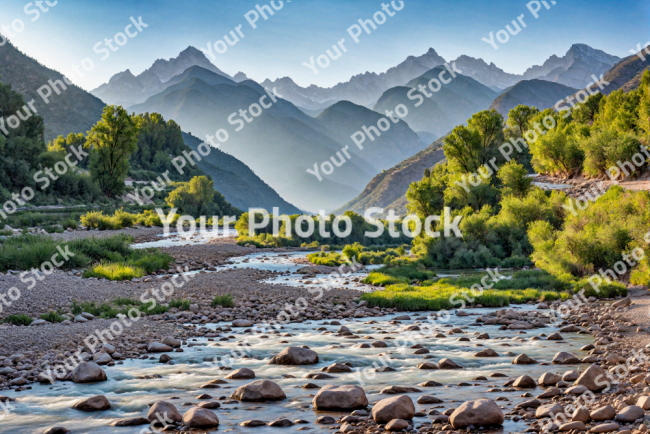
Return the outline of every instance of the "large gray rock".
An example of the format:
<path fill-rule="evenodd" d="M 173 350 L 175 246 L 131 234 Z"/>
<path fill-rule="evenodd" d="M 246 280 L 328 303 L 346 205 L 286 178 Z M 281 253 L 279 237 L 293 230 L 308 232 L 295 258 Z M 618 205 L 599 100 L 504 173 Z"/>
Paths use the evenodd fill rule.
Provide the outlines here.
<path fill-rule="evenodd" d="M 534 379 L 531 377 L 527 375 L 523 375 L 523 376 L 518 377 L 515 381 L 512 386 L 514 387 L 521 388 L 535 388 L 537 385 Z"/>
<path fill-rule="evenodd" d="M 74 383 L 85 383 L 100 382 L 108 380 L 106 374 L 104 371 L 99 365 L 93 362 L 88 361 L 86 362 L 82 362 L 73 370 L 71 378 Z"/>
<path fill-rule="evenodd" d="M 177 339 L 172 336 L 168 336 L 164 338 L 162 342 L 163 344 L 173 348 L 180 348 L 182 343 L 181 340 Z"/>
<path fill-rule="evenodd" d="M 565 412 L 562 405 L 558 403 L 549 404 L 543 405 L 537 408 L 535 415 L 538 418 L 552 417 L 557 414 Z"/>
<path fill-rule="evenodd" d="M 542 375 L 538 381 L 539 385 L 544 386 L 554 385 L 558 383 L 558 382 L 563 378 L 559 375 L 553 373 L 547 372 L 543 374 Z"/>
<path fill-rule="evenodd" d="M 628 297 L 630 296 L 626 297 L 621 300 L 614 302 L 612 305 L 613 308 L 624 307 L 626 307 L 632 304 L 632 301 L 630 297 Z"/>
<path fill-rule="evenodd" d="M 160 421 L 177 422 L 182 422 L 182 417 L 174 405 L 168 402 L 164 401 L 156 401 L 150 408 L 147 415 L 147 420 L 151 423 L 155 422 L 160 423 Z"/>
<path fill-rule="evenodd" d="M 457 429 L 466 429 L 469 425 L 480 426 L 490 426 L 501 425 L 504 421 L 505 417 L 502 411 L 494 401 L 487 399 L 478 399 L 480 400 L 469 401 L 465 402 L 452 413 L 449 419 L 452 426 Z"/>
<path fill-rule="evenodd" d="M 593 364 L 588 368 L 586 369 L 574 383 L 574 385 L 583 385 L 593 392 L 602 390 L 609 386 L 605 370 L 597 365 Z"/>
<path fill-rule="evenodd" d="M 111 404 L 104 395 L 98 395 L 93 397 L 80 400 L 75 403 L 72 407 L 74 409 L 86 412 L 101 411 L 111 409 Z"/>
<path fill-rule="evenodd" d="M 172 352 L 173 348 L 169 346 L 162 343 L 156 342 L 155 342 L 148 344 L 147 351 L 151 353 L 168 352 Z"/>
<path fill-rule="evenodd" d="M 537 364 L 538 362 L 525 354 L 521 354 L 515 358 L 512 363 L 513 364 L 525 365 L 530 364 Z"/>
<path fill-rule="evenodd" d="M 219 425 L 219 420 L 216 414 L 210 410 L 204 408 L 198 407 L 191 407 L 183 416 L 183 424 L 188 427 L 204 428 L 211 427 L 215 427 Z"/>
<path fill-rule="evenodd" d="M 237 319 L 232 322 L 232 326 L 235 327 L 251 327 L 254 325 L 253 322 L 249 321 L 250 320 Z"/>
<path fill-rule="evenodd" d="M 224 378 L 229 379 L 251 379 L 255 378 L 255 373 L 251 369 L 245 368 L 241 368 L 234 371 L 226 377 Z"/>
<path fill-rule="evenodd" d="M 474 357 L 497 357 L 499 356 L 497 352 L 492 349 L 489 349 L 489 348 L 480 351 L 474 354 Z"/>
<path fill-rule="evenodd" d="M 438 363 L 438 368 L 442 370 L 451 369 L 463 369 L 463 367 L 459 365 L 452 360 L 448 358 L 442 358 Z"/>
<path fill-rule="evenodd" d="M 415 407 L 411 398 L 405 395 L 399 395 L 392 397 L 383 399 L 377 402 L 372 408 L 371 416 L 375 422 L 380 423 L 388 422 L 394 419 L 398 419 L 411 420 L 415 414 Z"/>
<path fill-rule="evenodd" d="M 644 418 L 644 410 L 636 405 L 630 405 L 619 412 L 616 416 L 615 420 L 619 422 L 626 423 L 630 423 L 640 419 Z"/>
<path fill-rule="evenodd" d="M 319 362 L 318 354 L 314 351 L 309 349 L 298 347 L 288 347 L 272 358 L 269 364 L 288 365 L 302 365 L 315 364 Z"/>
<path fill-rule="evenodd" d="M 610 405 L 605 405 L 607 406 L 600 407 L 590 412 L 590 418 L 596 421 L 613 420 L 616 415 L 616 410 Z"/>
<path fill-rule="evenodd" d="M 326 385 L 319 390 L 313 400 L 313 405 L 316 410 L 339 409 L 347 410 L 354 409 L 364 408 L 369 404 L 363 388 L 355 385 Z"/>
<path fill-rule="evenodd" d="M 255 381 L 240 387 L 232 394 L 230 398 L 243 401 L 255 401 L 278 400 L 282 400 L 286 398 L 285 394 L 280 387 L 280 386 L 273 382 L 268 380 L 257 380 Z"/>
<path fill-rule="evenodd" d="M 553 364 L 576 364 L 580 363 L 580 360 L 572 354 L 567 352 L 558 352 L 554 357 L 552 361 Z"/>

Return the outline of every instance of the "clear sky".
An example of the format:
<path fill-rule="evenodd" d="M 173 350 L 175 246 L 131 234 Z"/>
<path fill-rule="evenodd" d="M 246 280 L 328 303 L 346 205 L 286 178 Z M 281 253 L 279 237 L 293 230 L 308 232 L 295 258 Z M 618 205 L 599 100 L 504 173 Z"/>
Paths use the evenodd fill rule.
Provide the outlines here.
<path fill-rule="evenodd" d="M 381 72 L 401 62 L 409 55 L 421 55 L 432 47 L 448 61 L 462 54 L 485 59 L 510 73 L 521 73 L 534 64 L 540 64 L 553 54 L 561 56 L 575 43 L 583 43 L 621 57 L 629 56 L 631 49 L 650 40 L 650 2 L 638 0 L 557 0 L 548 10 L 539 2 L 538 18 L 527 8 L 528 0 L 405 0 L 403 8 L 370 34 L 363 33 L 356 44 L 346 30 L 360 19 L 369 19 L 382 8 L 382 0 L 285 0 L 282 8 L 266 21 L 260 17 L 254 30 L 244 16 L 258 5 L 269 5 L 263 0 L 113 0 L 109 2 L 94 0 L 61 0 L 35 20 L 36 13 L 25 13 L 39 8 L 29 1 L 3 0 L 0 4 L 0 26 L 11 26 L 15 20 L 21 20 L 25 27 L 10 38 L 19 49 L 49 67 L 64 73 L 87 57 L 94 62 L 94 68 L 83 76 L 67 73 L 73 81 L 88 90 L 98 87 L 116 73 L 129 69 L 136 75 L 148 68 L 156 59 L 174 57 L 189 45 L 204 49 L 240 25 L 245 37 L 223 54 L 215 53 L 214 64 L 231 76 L 241 70 L 257 81 L 289 76 L 301 85 L 315 84 L 328 87 L 365 71 Z M 149 26 L 104 60 L 92 49 L 96 44 L 124 30 L 132 16 L 141 18 Z M 348 51 L 317 74 L 303 65 L 312 55 L 316 58 L 343 38 Z M 527 27 L 496 49 L 481 39 L 503 29 L 521 14 Z"/>

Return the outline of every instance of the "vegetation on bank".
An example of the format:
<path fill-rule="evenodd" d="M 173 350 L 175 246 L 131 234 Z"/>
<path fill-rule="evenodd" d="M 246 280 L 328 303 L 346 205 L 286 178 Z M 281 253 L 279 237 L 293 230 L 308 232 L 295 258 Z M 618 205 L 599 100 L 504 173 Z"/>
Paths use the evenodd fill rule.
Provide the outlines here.
<path fill-rule="evenodd" d="M 307 255 L 307 259 L 311 262 L 317 265 L 338 266 L 355 262 L 362 265 L 389 264 L 396 260 L 401 261 L 401 257 L 405 256 L 407 245 L 403 245 L 396 248 L 384 247 L 368 247 L 361 245 L 358 241 L 353 244 L 344 246 L 341 253 L 323 250 L 319 252 L 312 253 Z"/>
<path fill-rule="evenodd" d="M 123 280 L 148 274 L 159 269 L 167 269 L 173 258 L 157 249 L 135 249 L 130 246 L 133 240 L 131 236 L 121 235 L 104 238 L 91 237 L 63 242 L 57 242 L 48 237 L 31 235 L 23 235 L 19 237 L 10 237 L 0 241 L 0 273 L 8 270 L 25 271 L 34 269 L 39 270 L 45 262 L 52 263 L 52 257 L 56 257 L 57 262 L 63 262 L 58 268 L 63 270 L 80 269 L 90 268 L 84 273 L 84 277 L 91 277 L 106 278 L 110 280 Z M 67 258 L 63 258 L 60 252 L 70 252 Z"/>
<path fill-rule="evenodd" d="M 401 231 L 401 221 L 395 221 L 395 230 L 399 233 L 399 237 L 390 237 L 389 232 L 389 221 L 378 221 L 385 226 L 382 236 L 374 238 L 365 236 L 366 232 L 371 233 L 377 231 L 376 225 L 367 222 L 364 217 L 348 210 L 343 215 L 350 219 L 352 228 L 350 234 L 344 237 L 340 237 L 335 234 L 333 228 L 334 224 L 338 224 L 342 232 L 346 228 L 346 224 L 332 214 L 323 221 L 321 216 L 294 215 L 288 216 L 275 216 L 279 223 L 278 236 L 274 236 L 273 224 L 274 216 L 270 214 L 268 223 L 265 227 L 254 230 L 255 235 L 251 237 L 249 233 L 249 212 L 243 213 L 235 224 L 239 236 L 237 242 L 241 245 L 251 244 L 259 248 L 272 247 L 317 247 L 322 244 L 332 245 L 350 245 L 356 243 L 367 246 L 399 245 L 409 243 L 413 240 Z M 255 214 L 255 224 L 260 224 L 264 221 L 261 214 Z M 310 233 L 310 236 L 302 236 L 297 233 Z M 291 229 L 287 237 L 287 223 Z M 326 237 L 322 236 L 322 232 L 330 234 Z M 300 217 L 300 225 L 296 223 Z M 314 230 L 309 231 L 310 225 Z"/>

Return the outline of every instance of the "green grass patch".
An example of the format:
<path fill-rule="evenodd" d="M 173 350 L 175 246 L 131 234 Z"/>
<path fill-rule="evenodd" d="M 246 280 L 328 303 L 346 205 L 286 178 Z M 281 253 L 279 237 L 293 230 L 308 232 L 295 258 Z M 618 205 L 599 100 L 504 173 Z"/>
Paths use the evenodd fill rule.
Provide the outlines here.
<path fill-rule="evenodd" d="M 567 291 L 572 287 L 571 283 L 562 280 L 542 270 L 524 270 L 515 272 L 510 279 L 502 279 L 495 282 L 487 272 L 481 275 L 462 276 L 455 278 L 446 278 L 440 279 L 439 283 L 446 283 L 465 288 L 469 288 L 473 285 L 477 284 L 483 286 L 481 282 L 485 275 L 488 275 L 488 279 L 484 279 L 488 286 L 493 285 L 490 289 L 499 289 L 503 290 L 510 289 L 514 289 L 521 290 L 530 288 L 551 291 Z"/>
<path fill-rule="evenodd" d="M 568 292 L 544 291 L 535 289 L 513 290 L 485 290 L 477 296 L 468 289 L 462 288 L 445 283 L 438 282 L 430 286 L 422 287 L 415 287 L 405 284 L 398 284 L 392 285 L 383 290 L 362 295 L 361 300 L 367 301 L 370 306 L 393 308 L 410 311 L 453 309 L 461 308 L 463 302 L 468 306 L 480 304 L 485 307 L 500 307 L 507 306 L 512 303 L 519 304 L 531 301 L 551 301 L 559 299 L 566 299 L 570 297 Z"/>
<path fill-rule="evenodd" d="M 46 314 L 42 314 L 39 319 L 42 319 L 52 323 L 59 323 L 67 319 L 63 316 L 56 312 L 52 311 L 51 311 Z"/>
<path fill-rule="evenodd" d="M 171 308 L 175 308 L 186 311 L 190 309 L 191 301 L 186 299 L 172 299 L 169 304 L 170 309 Z"/>
<path fill-rule="evenodd" d="M 19 314 L 17 315 L 13 314 L 15 315 L 10 315 L 2 321 L 5 323 L 8 323 L 19 326 L 25 326 L 29 325 L 33 321 L 32 318 L 25 314 Z"/>
<path fill-rule="evenodd" d="M 382 267 L 377 270 L 370 273 L 362 282 L 375 286 L 380 286 L 384 287 L 389 285 L 401 283 L 424 282 L 428 281 L 437 276 L 435 272 L 423 268 L 416 262 L 410 262 L 395 266 L 389 265 Z"/>
<path fill-rule="evenodd" d="M 167 312 L 169 308 L 158 303 L 151 309 L 149 309 L 150 303 L 142 303 L 142 301 L 123 298 L 119 298 L 108 303 L 102 303 L 86 302 L 78 303 L 76 300 L 72 302 L 70 311 L 75 315 L 79 315 L 83 312 L 89 313 L 96 317 L 108 319 L 115 318 L 121 314 L 128 316 L 128 311 L 134 308 L 144 315 L 154 315 Z"/>
<path fill-rule="evenodd" d="M 227 307 L 234 307 L 234 303 L 232 295 L 230 293 L 228 294 L 219 296 L 215 296 L 212 302 L 212 306 L 214 307 L 218 306 Z"/>
<path fill-rule="evenodd" d="M 104 278 L 113 281 L 130 280 L 134 278 L 139 278 L 145 276 L 145 271 L 141 268 L 122 263 L 101 263 L 94 266 L 84 272 L 83 277 L 88 278 L 92 277 L 99 278 Z"/>

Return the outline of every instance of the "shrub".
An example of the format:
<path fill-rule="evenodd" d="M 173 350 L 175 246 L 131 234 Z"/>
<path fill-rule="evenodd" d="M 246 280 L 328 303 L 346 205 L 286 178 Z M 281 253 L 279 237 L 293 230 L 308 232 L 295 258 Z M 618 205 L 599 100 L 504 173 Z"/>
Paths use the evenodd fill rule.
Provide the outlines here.
<path fill-rule="evenodd" d="M 172 299 L 169 304 L 170 309 L 171 308 L 177 308 L 185 311 L 189 310 L 191 304 L 190 300 L 184 299 Z"/>
<path fill-rule="evenodd" d="M 41 319 L 45 320 L 52 323 L 58 323 L 63 321 L 67 318 L 53 311 L 51 311 L 46 314 L 41 315 L 40 318 Z"/>
<path fill-rule="evenodd" d="M 626 286 L 622 283 L 613 281 L 609 283 L 603 282 L 597 286 L 597 291 L 588 281 L 588 279 L 582 279 L 575 284 L 574 291 L 575 293 L 579 293 L 584 290 L 584 297 L 607 298 L 615 298 L 621 296 L 627 296 L 628 291 Z"/>
<path fill-rule="evenodd" d="M 22 325 L 26 326 L 30 324 L 34 320 L 25 314 L 19 314 L 17 315 L 10 315 L 6 318 L 5 318 L 3 322 L 12 324 L 20 326 Z"/>
<path fill-rule="evenodd" d="M 145 271 L 141 268 L 122 263 L 107 263 L 103 262 L 85 271 L 83 277 L 88 278 L 92 277 L 99 278 L 104 278 L 112 281 L 125 280 L 130 280 L 134 278 L 139 278 L 145 275 Z"/>
<path fill-rule="evenodd" d="M 234 303 L 232 295 L 229 292 L 228 294 L 219 296 L 215 296 L 213 300 L 212 301 L 212 306 L 214 307 L 218 306 L 227 307 L 234 307 Z"/>
<path fill-rule="evenodd" d="M 78 224 L 74 219 L 70 218 L 65 220 L 64 220 L 61 224 L 64 229 L 69 229 L 67 228 L 74 229 L 78 229 Z"/>

